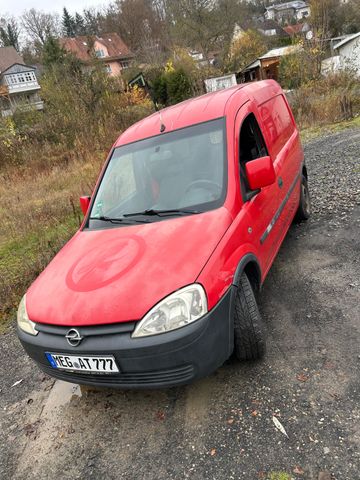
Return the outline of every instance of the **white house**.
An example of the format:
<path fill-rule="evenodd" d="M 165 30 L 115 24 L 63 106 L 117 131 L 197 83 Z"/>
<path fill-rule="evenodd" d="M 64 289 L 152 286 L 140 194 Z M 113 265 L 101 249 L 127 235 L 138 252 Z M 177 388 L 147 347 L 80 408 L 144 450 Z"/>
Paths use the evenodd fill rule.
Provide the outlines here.
<path fill-rule="evenodd" d="M 334 44 L 334 49 L 340 57 L 340 61 L 342 68 L 349 68 L 355 70 L 359 76 L 360 74 L 360 32 L 349 36 L 335 45 Z"/>
<path fill-rule="evenodd" d="M 297 0 L 288 2 L 285 3 L 275 4 L 266 8 L 265 19 L 269 20 L 273 20 L 277 21 L 281 23 L 289 22 L 293 19 L 298 21 L 309 17 L 311 12 L 309 5 L 305 2 L 301 0 Z"/>
<path fill-rule="evenodd" d="M 331 57 L 326 59 L 322 62 L 322 73 L 325 75 L 339 71 L 339 70 L 350 69 L 356 72 L 360 77 L 360 32 L 347 36 L 336 43 L 332 47 L 335 54 Z"/>
<path fill-rule="evenodd" d="M 226 76 L 210 78 L 205 80 L 205 84 L 206 90 L 207 93 L 225 89 L 236 85 L 237 83 L 235 74 L 226 75 Z"/>

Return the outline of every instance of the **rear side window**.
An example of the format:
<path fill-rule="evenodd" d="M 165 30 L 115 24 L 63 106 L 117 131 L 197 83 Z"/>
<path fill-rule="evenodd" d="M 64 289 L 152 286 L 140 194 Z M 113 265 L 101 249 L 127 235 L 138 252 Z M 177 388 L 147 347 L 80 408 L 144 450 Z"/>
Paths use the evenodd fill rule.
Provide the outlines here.
<path fill-rule="evenodd" d="M 295 129 L 295 127 L 283 95 L 278 95 L 278 96 L 261 105 L 259 109 L 264 127 L 264 134 L 268 144 L 272 158 L 275 159 L 282 149 L 285 144 L 291 136 Z"/>

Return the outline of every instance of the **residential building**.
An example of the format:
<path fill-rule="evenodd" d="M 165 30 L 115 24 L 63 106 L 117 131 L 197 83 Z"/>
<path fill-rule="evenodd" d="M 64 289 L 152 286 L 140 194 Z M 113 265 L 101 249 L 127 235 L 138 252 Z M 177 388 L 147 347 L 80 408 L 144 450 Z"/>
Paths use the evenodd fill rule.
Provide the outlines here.
<path fill-rule="evenodd" d="M 289 34 L 286 30 L 286 28 L 282 28 L 276 21 L 269 19 L 270 20 L 265 20 L 256 24 L 256 27 L 259 32 L 268 37 L 287 38 L 289 38 Z"/>
<path fill-rule="evenodd" d="M 309 6 L 306 2 L 299 0 L 292 1 L 273 5 L 266 8 L 265 17 L 266 20 L 274 20 L 280 23 L 289 23 L 294 20 L 300 21 L 309 17 L 311 12 Z"/>
<path fill-rule="evenodd" d="M 14 47 L 0 47 L 0 111 L 2 116 L 7 116 L 12 115 L 17 108 L 33 108 L 39 110 L 43 109 L 43 103 L 39 95 L 40 87 L 36 75 L 36 68 L 25 64 L 23 59 L 17 52 Z"/>
<path fill-rule="evenodd" d="M 287 32 L 290 37 L 301 37 L 306 36 L 306 35 L 311 29 L 310 30 L 310 25 L 306 22 L 302 23 L 298 23 L 298 24 L 284 26 L 283 29 Z"/>
<path fill-rule="evenodd" d="M 242 38 L 246 31 L 251 30 L 256 30 L 260 33 L 268 37 L 285 38 L 289 38 L 289 34 L 278 23 L 273 20 L 265 20 L 263 18 L 259 19 L 252 19 L 251 21 L 243 22 L 241 26 L 237 23 L 235 24 L 234 31 L 232 39 L 232 45 L 241 38 Z"/>
<path fill-rule="evenodd" d="M 323 60 L 321 70 L 323 75 L 328 75 L 346 69 L 352 70 L 360 77 L 360 32 L 354 34 L 330 39 L 330 49 L 333 55 Z"/>
<path fill-rule="evenodd" d="M 62 38 L 59 41 L 63 48 L 70 52 L 84 64 L 89 65 L 96 56 L 104 65 L 104 67 L 110 76 L 115 76 L 120 75 L 123 70 L 129 67 L 134 55 L 117 33 L 109 33 L 102 36 L 82 36 Z"/>
<path fill-rule="evenodd" d="M 220 53 L 219 51 L 212 51 L 208 52 L 207 57 L 201 52 L 197 50 L 191 50 L 190 52 L 189 50 L 189 55 L 196 63 L 198 67 L 206 67 L 210 65 L 216 66 L 218 62 Z"/>
<path fill-rule="evenodd" d="M 340 64 L 342 69 L 348 68 L 354 70 L 360 77 L 360 32 L 348 36 L 342 40 L 338 43 L 333 46 L 334 50 L 338 55 L 340 60 Z"/>
<path fill-rule="evenodd" d="M 278 80 L 279 75 L 278 72 L 281 59 L 283 56 L 297 53 L 302 47 L 295 45 L 293 46 L 289 46 L 273 49 L 269 51 L 257 59 L 237 74 L 238 83 L 240 83 L 270 79 Z"/>
<path fill-rule="evenodd" d="M 231 74 L 225 76 L 206 79 L 204 82 L 205 84 L 205 88 L 207 93 L 225 89 L 236 85 L 237 83 L 235 74 Z"/>

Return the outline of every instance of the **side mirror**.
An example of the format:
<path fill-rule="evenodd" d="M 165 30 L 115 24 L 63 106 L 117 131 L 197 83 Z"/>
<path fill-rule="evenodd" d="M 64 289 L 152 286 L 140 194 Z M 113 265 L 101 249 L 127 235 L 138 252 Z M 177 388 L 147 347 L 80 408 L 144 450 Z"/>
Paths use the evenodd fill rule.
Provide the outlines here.
<path fill-rule="evenodd" d="M 251 190 L 258 190 L 274 183 L 276 178 L 274 167 L 270 156 L 266 156 L 250 161 L 245 164 L 245 169 L 248 182 L 249 186 Z"/>
<path fill-rule="evenodd" d="M 82 211 L 84 215 L 85 216 L 88 210 L 90 203 L 91 197 L 89 196 L 81 196 L 80 199 L 80 206 Z"/>

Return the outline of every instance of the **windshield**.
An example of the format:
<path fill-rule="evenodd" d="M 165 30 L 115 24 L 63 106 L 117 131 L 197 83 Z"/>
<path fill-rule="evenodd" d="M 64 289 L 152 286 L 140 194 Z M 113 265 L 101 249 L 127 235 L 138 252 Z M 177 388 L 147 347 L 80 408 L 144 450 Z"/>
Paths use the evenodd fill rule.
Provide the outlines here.
<path fill-rule="evenodd" d="M 129 223 L 132 214 L 136 214 L 136 221 L 141 221 L 141 215 L 152 215 L 145 221 L 153 221 L 162 218 L 153 214 L 170 211 L 174 214 L 186 214 L 197 213 L 219 207 L 224 201 L 226 186 L 226 178 L 225 174 L 226 162 L 225 119 L 222 118 L 149 138 L 116 148 L 113 153 L 102 179 L 94 200 L 90 216 L 90 226 L 98 227 L 100 221 L 126 218 Z"/>

